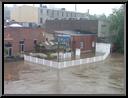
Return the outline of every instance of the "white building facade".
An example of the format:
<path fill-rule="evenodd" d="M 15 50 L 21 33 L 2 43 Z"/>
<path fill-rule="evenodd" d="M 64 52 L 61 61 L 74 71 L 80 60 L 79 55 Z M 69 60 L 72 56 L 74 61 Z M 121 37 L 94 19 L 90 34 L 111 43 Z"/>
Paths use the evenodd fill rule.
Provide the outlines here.
<path fill-rule="evenodd" d="M 66 11 L 65 8 L 57 9 L 50 9 L 46 7 L 48 6 L 42 6 L 38 7 L 32 6 L 22 5 L 24 6 L 17 6 L 14 8 L 13 9 L 11 12 L 11 19 L 16 21 L 19 22 L 29 22 L 33 23 L 32 22 L 37 24 L 40 25 L 44 24 L 46 20 L 50 20 L 59 19 L 57 20 L 64 19 L 62 20 L 75 19 L 77 20 L 82 19 L 88 19 L 88 13 L 83 13 L 72 11 Z"/>
<path fill-rule="evenodd" d="M 82 13 L 70 11 L 67 11 L 63 8 L 59 10 L 57 9 L 50 9 L 42 7 L 40 7 L 39 10 L 39 18 L 40 16 L 39 20 L 40 19 L 39 23 L 45 23 L 46 20 L 52 20 L 56 19 L 60 20 L 63 19 L 64 20 L 73 19 L 77 20 L 82 19 L 88 19 L 88 17 L 87 13 Z"/>

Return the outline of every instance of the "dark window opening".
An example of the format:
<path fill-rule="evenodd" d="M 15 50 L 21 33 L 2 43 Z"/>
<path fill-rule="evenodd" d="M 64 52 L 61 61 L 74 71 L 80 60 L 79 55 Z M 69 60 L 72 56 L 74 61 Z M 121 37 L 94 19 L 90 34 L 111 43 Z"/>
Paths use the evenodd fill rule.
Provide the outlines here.
<path fill-rule="evenodd" d="M 106 27 L 106 25 L 102 25 L 102 27 Z"/>
<path fill-rule="evenodd" d="M 20 52 L 24 52 L 24 44 L 20 44 Z"/>
<path fill-rule="evenodd" d="M 23 44 L 24 44 L 24 41 L 22 40 L 18 43 Z"/>
<path fill-rule="evenodd" d="M 12 45 L 10 44 L 5 44 L 5 47 L 3 47 L 7 50 L 4 51 L 6 51 L 5 55 L 9 57 L 13 56 L 12 55 Z"/>
<path fill-rule="evenodd" d="M 34 40 L 34 44 L 36 45 L 37 44 L 37 40 Z"/>
<path fill-rule="evenodd" d="M 47 16 L 49 12 L 47 9 Z"/>
<path fill-rule="evenodd" d="M 12 56 L 12 48 L 7 48 L 9 49 L 8 52 L 8 56 Z"/>
<path fill-rule="evenodd" d="M 43 13 L 43 10 L 41 8 L 40 13 Z"/>
<path fill-rule="evenodd" d="M 64 16 L 64 13 L 62 11 L 62 16 Z"/>
<path fill-rule="evenodd" d="M 40 23 L 42 23 L 42 18 L 40 18 Z"/>
<path fill-rule="evenodd" d="M 57 12 L 57 16 L 59 16 L 59 12 Z"/>
<path fill-rule="evenodd" d="M 19 42 L 20 46 L 19 47 L 20 52 L 24 52 L 24 41 L 23 40 Z"/>
<path fill-rule="evenodd" d="M 68 17 L 68 13 L 66 13 L 67 18 Z"/>
<path fill-rule="evenodd" d="M 8 42 L 8 43 L 5 44 L 5 47 L 12 47 L 12 44 Z"/>

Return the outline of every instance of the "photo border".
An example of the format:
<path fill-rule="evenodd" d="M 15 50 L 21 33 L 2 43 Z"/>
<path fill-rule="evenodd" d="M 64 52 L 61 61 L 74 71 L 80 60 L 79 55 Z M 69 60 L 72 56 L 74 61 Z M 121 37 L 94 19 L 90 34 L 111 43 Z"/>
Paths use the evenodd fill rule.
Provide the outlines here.
<path fill-rule="evenodd" d="M 51 1 L 53 0 L 48 0 L 47 1 L 46 3 L 45 1 L 47 0 L 45 0 L 42 1 L 44 2 L 40 2 L 43 0 L 30 0 L 32 1 L 29 0 L 24 2 L 24 0 L 22 0 L 22 2 L 14 0 L 9 0 L 9 2 L 5 0 L 6 1 L 2 0 L 5 2 L 2 2 L 2 20 L 4 20 L 4 4 L 20 4 L 18 3 L 23 4 L 34 4 L 32 3 L 41 4 L 39 3 L 48 4 L 77 4 L 79 1 L 79 4 L 85 4 L 83 3 L 90 4 L 124 4 L 126 5 L 126 2 L 124 2 L 128 0 L 123 1 L 125 0 L 121 1 L 120 0 L 116 1 L 118 0 L 114 1 L 114 0 L 112 2 L 108 2 L 109 1 L 107 0 L 107 2 L 95 2 L 94 1 L 92 2 L 89 0 L 90 2 L 83 0 L 77 0 L 73 1 L 75 0 L 71 1 L 73 0 L 68 0 L 68 2 L 65 1 L 65 2 L 61 1 L 63 2 L 57 2 L 60 1 L 60 0 L 57 1 L 57 0 L 53 2 L 48 2 Z M 114 96 L 122 96 L 126 95 L 126 93 L 124 94 L 4 94 L 4 55 L 2 54 L 2 61 L 3 59 L 2 64 L 2 96 L 31 96 L 29 95 L 34 96 L 75 96 L 73 95 L 78 96 L 109 96 L 107 95 Z M 126 51 L 126 14 L 124 17 L 124 32 L 125 30 L 124 35 L 124 64 L 125 68 L 124 70 L 126 70 L 126 53 L 125 55 Z M 4 21 L 2 21 L 2 52 L 3 54 L 4 52 L 4 30 L 3 32 L 4 28 Z M 124 74 L 125 81 L 124 79 L 125 85 L 125 92 L 126 90 L 126 71 L 125 72 L 125 76 Z M 125 15 L 126 13 L 126 7 L 125 8 Z M 85 1 L 83 2 L 80 1 Z M 121 2 L 118 2 L 119 1 Z"/>

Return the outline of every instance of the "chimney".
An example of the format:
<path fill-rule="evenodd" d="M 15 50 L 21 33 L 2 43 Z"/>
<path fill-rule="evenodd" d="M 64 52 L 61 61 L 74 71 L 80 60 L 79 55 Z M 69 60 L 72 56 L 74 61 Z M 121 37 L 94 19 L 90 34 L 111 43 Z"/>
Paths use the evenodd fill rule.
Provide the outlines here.
<path fill-rule="evenodd" d="M 87 13 L 89 14 L 89 8 Z"/>
<path fill-rule="evenodd" d="M 40 4 L 40 7 L 42 7 L 42 4 Z"/>
<path fill-rule="evenodd" d="M 75 3 L 75 12 L 77 12 L 77 8 Z"/>

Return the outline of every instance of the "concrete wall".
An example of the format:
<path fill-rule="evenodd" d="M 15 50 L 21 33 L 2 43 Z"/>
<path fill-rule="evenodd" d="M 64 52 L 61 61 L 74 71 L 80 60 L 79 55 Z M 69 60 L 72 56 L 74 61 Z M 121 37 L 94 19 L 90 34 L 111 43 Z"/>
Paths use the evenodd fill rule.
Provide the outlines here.
<path fill-rule="evenodd" d="M 108 37 L 110 35 L 109 30 L 109 25 L 108 21 L 98 21 L 98 37 Z"/>
<path fill-rule="evenodd" d="M 106 53 L 106 52 L 110 53 L 111 44 L 103 43 L 96 43 L 96 52 L 102 53 Z"/>

